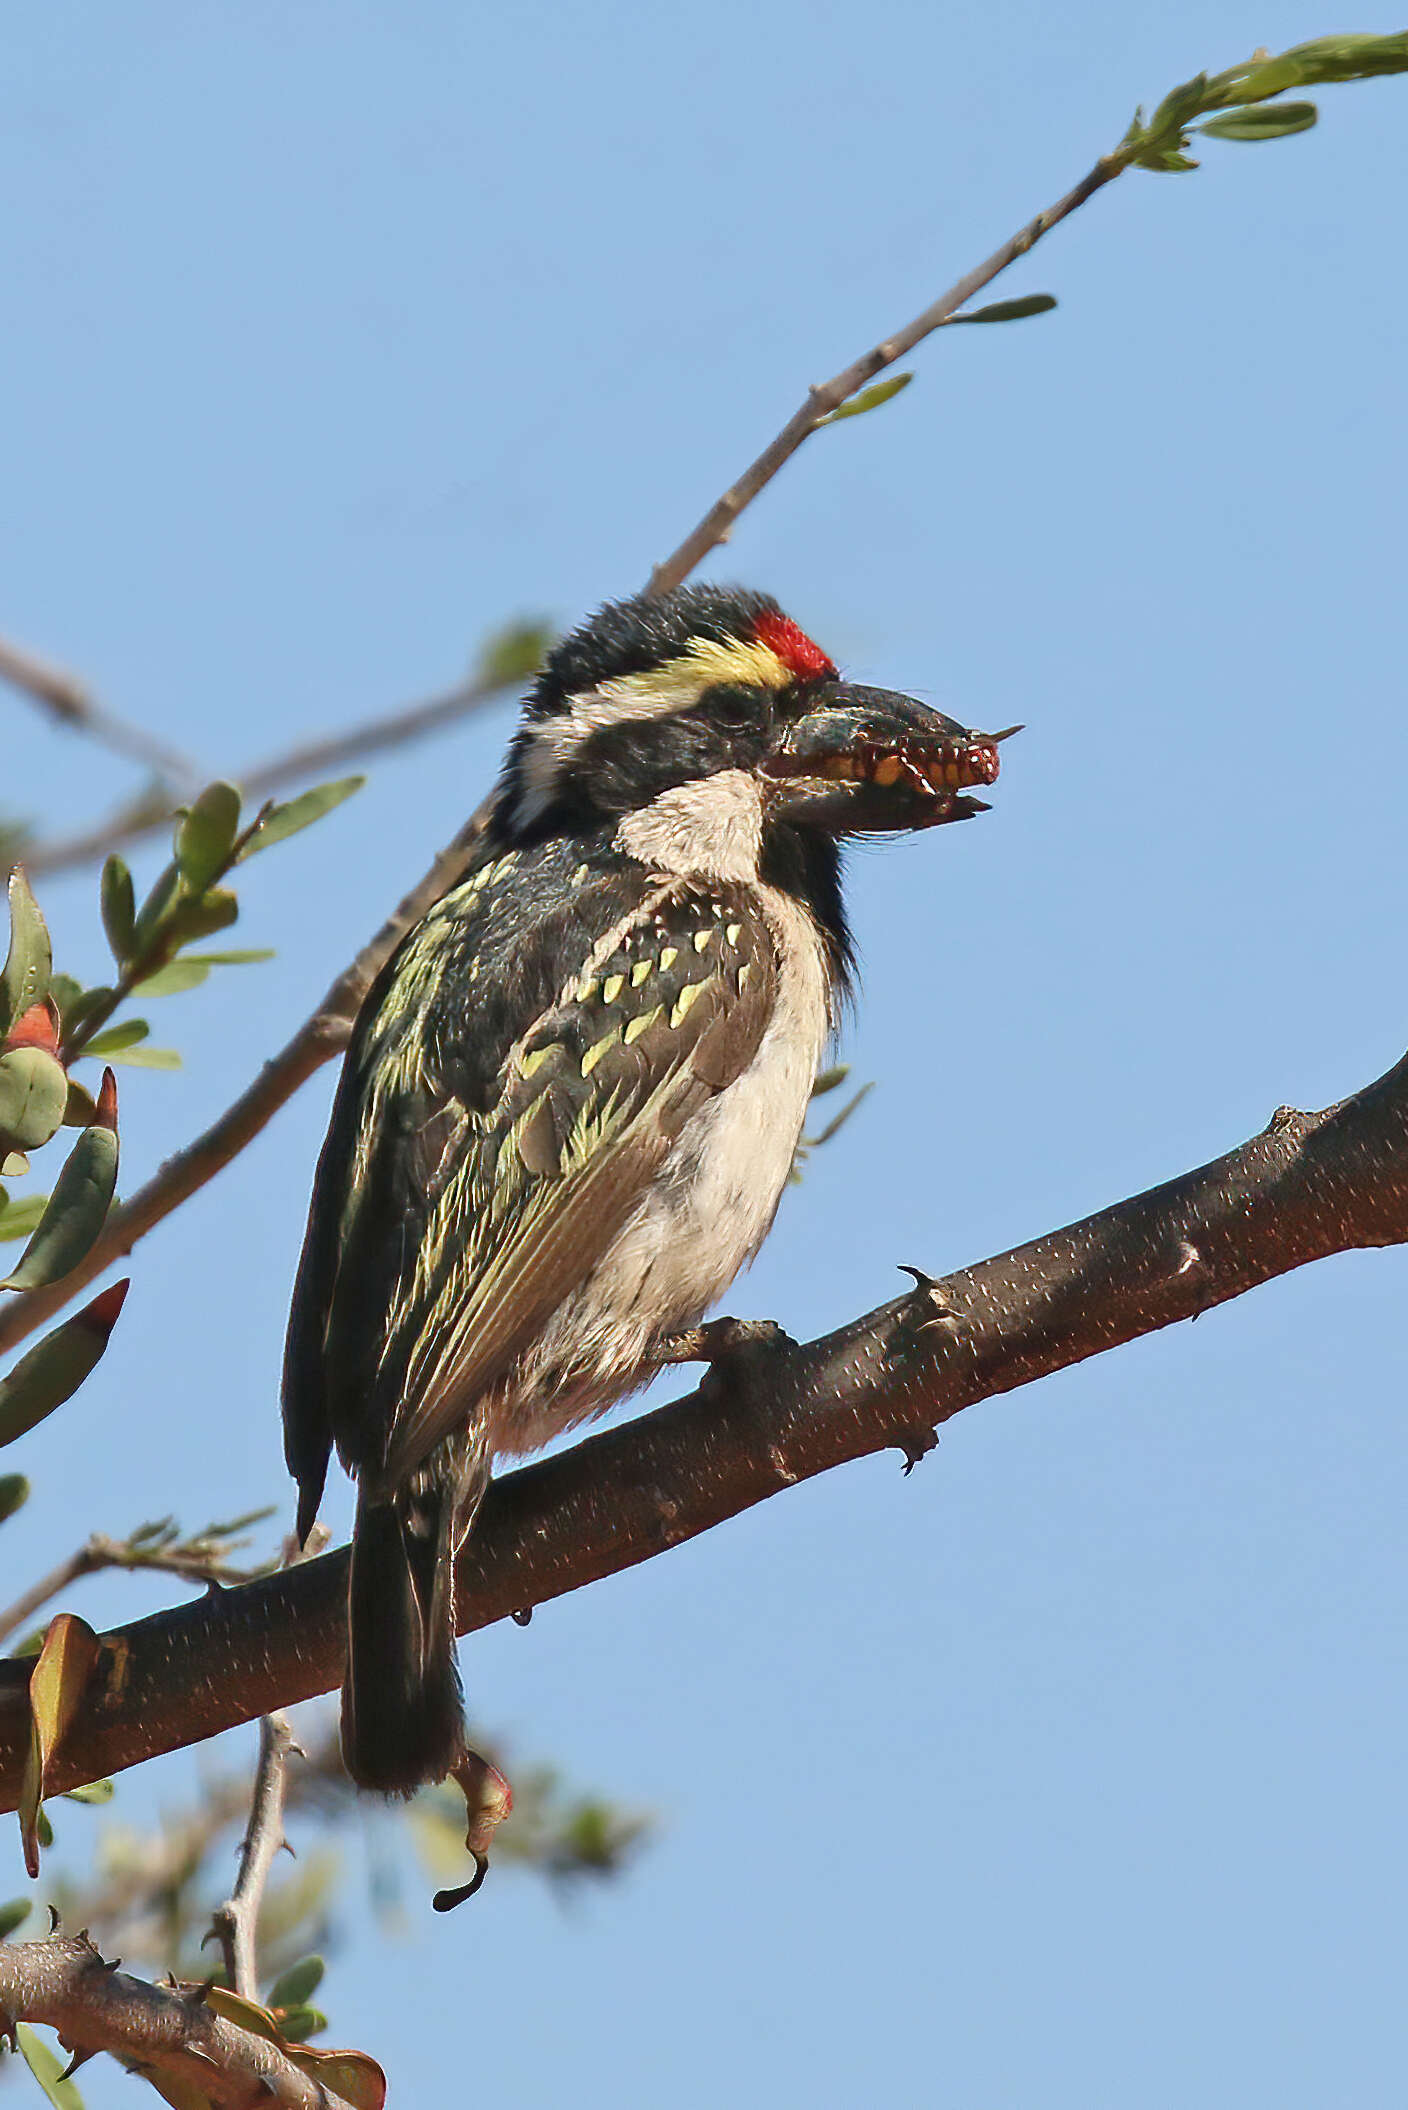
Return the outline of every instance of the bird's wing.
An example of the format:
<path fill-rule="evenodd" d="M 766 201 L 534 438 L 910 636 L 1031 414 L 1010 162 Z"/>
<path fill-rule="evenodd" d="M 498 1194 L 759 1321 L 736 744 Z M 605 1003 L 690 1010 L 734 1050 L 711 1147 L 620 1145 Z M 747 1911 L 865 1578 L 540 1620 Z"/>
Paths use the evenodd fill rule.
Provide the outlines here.
<path fill-rule="evenodd" d="M 734 888 L 662 883 L 628 907 L 618 880 L 586 880 L 566 906 L 535 920 L 509 873 L 489 905 L 481 896 L 446 904 L 409 938 L 362 1016 L 320 1171 L 294 1329 L 303 1373 L 314 1360 L 324 1408 L 291 1418 L 326 1448 L 329 1434 L 361 1473 L 388 1487 L 404 1480 L 504 1374 L 607 1249 L 692 1113 L 748 1067 L 775 1003 L 777 963 L 769 933 L 744 914 Z M 586 962 L 563 989 L 550 983 L 563 956 Z M 573 950 L 564 954 L 563 916 L 573 919 Z"/>

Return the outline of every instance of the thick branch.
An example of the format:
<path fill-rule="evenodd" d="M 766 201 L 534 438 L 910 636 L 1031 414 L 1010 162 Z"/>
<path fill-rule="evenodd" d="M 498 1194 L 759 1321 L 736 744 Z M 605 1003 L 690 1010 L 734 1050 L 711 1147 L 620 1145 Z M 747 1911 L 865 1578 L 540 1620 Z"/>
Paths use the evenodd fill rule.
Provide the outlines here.
<path fill-rule="evenodd" d="M 1032 248 L 1038 240 L 1123 171 L 1123 161 L 1104 156 L 1081 181 L 1052 207 L 1042 212 L 899 331 L 878 343 L 825 383 L 811 386 L 803 403 L 764 450 L 716 502 L 674 552 L 653 569 L 646 591 L 659 596 L 679 586 L 712 549 L 728 538 L 736 520 L 830 414 L 834 412 L 876 376 L 949 321 L 980 290 Z"/>
<path fill-rule="evenodd" d="M 19 2019 L 55 2028 L 68 2049 L 88 2053 L 107 2051 L 133 2067 L 182 2081 L 221 2110 L 265 2110 L 273 2103 L 296 2110 L 346 2110 L 345 2100 L 300 2071 L 274 2044 L 219 2017 L 200 2000 L 199 1993 L 155 1986 L 108 1965 L 83 1935 L 20 1944 L 0 1943 L 0 2023 L 9 2028 Z"/>
<path fill-rule="evenodd" d="M 1265 1131 L 1222 1159 L 1023 1247 L 945 1278 L 940 1299 L 924 1288 L 780 1359 L 744 1393 L 722 1382 L 494 1483 L 461 1562 L 459 1600 L 467 1632 L 646 1560 L 801 1480 L 883 1448 L 922 1451 L 933 1427 L 969 1405 L 1201 1312 L 1297 1266 L 1336 1252 L 1408 1240 L 1408 1056 L 1372 1086 L 1321 1114 L 1278 1113 Z M 55 1793 L 330 1688 L 341 1675 L 347 1554 L 340 1552 L 130 1625 L 108 1636 L 92 1685 L 50 1772 Z M 28 1742 L 27 1663 L 0 1663 L 0 1803 L 14 1806 Z"/>

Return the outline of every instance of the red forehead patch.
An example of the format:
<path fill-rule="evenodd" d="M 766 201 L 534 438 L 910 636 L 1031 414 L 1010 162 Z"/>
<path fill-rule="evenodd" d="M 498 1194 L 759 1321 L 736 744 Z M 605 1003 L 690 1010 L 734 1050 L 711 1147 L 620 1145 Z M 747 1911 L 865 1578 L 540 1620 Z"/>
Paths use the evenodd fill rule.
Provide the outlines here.
<path fill-rule="evenodd" d="M 837 669 L 827 655 L 789 618 L 779 613 L 765 612 L 757 617 L 754 627 L 755 638 L 774 653 L 799 680 L 836 676 Z"/>

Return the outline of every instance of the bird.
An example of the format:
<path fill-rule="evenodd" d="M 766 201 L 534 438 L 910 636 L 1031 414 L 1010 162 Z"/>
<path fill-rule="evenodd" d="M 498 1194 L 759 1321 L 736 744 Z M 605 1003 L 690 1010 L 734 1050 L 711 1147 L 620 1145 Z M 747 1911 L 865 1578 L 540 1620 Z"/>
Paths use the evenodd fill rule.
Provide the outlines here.
<path fill-rule="evenodd" d="M 768 593 L 712 584 L 608 603 L 550 652 L 523 706 L 481 834 L 463 872 L 397 947 L 370 988 L 351 1033 L 314 1187 L 288 1328 L 282 1396 L 286 1457 L 299 1491 L 298 1542 L 315 1523 L 333 1447 L 357 1484 L 340 1735 L 347 1772 L 361 1788 L 400 1798 L 453 1771 L 465 1754 L 453 1569 L 497 1459 L 524 1454 L 607 1411 L 697 1342 L 699 1322 L 765 1240 L 789 1176 L 817 1070 L 856 971 L 840 870 L 846 837 L 908 833 L 973 816 L 998 769 L 997 741 L 904 694 L 854 684 Z"/>

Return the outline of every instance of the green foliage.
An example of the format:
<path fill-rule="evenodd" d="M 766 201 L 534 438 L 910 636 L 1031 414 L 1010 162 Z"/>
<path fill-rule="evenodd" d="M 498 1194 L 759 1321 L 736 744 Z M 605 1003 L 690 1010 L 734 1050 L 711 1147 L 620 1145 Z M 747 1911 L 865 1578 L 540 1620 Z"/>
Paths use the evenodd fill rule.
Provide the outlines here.
<path fill-rule="evenodd" d="M 911 371 L 905 371 L 860 391 L 839 407 L 819 420 L 819 425 L 826 425 L 865 414 L 880 407 L 898 394 L 912 382 L 914 376 Z"/>
<path fill-rule="evenodd" d="M 18 1898 L 0 1905 L 0 1941 L 8 1939 L 28 1918 L 32 1910 L 32 1900 L 25 1898 Z"/>
<path fill-rule="evenodd" d="M 319 786 L 283 804 L 272 804 L 264 809 L 238 845 L 232 862 L 238 862 L 291 836 L 324 817 L 363 786 L 366 777 L 354 775 Z"/>
<path fill-rule="evenodd" d="M 1006 322 L 1024 319 L 1054 310 L 1059 305 L 1055 296 L 1043 293 L 989 304 L 975 311 L 957 314 L 949 318 L 950 324 L 986 324 Z"/>
<path fill-rule="evenodd" d="M 102 1230 L 115 1191 L 119 1160 L 115 1081 L 108 1069 L 99 1103 L 99 1118 L 83 1132 L 64 1165 L 19 1265 L 0 1284 L 0 1288 L 28 1291 L 60 1280 L 84 1259 Z"/>
<path fill-rule="evenodd" d="M 1212 76 L 1201 73 L 1168 93 L 1146 123 L 1141 108 L 1111 159 L 1120 168 L 1132 166 L 1155 172 L 1185 172 L 1199 166 L 1186 152 L 1191 130 L 1219 140 L 1254 143 L 1307 130 L 1317 122 L 1316 105 L 1306 102 L 1271 104 L 1270 99 L 1292 88 L 1314 87 L 1408 71 L 1408 31 L 1388 35 L 1352 34 L 1310 40 L 1274 58 L 1263 52 L 1239 66 Z"/>
<path fill-rule="evenodd" d="M 14 1441 L 67 1401 L 102 1357 L 128 1285 L 125 1281 L 107 1290 L 71 1318 L 47 1334 L 0 1379 L 0 1448 Z"/>
<path fill-rule="evenodd" d="M 491 635 L 482 648 L 475 669 L 475 680 L 484 687 L 510 686 L 530 680 L 541 666 L 554 642 L 554 632 L 545 622 L 528 619 L 513 622 Z"/>
<path fill-rule="evenodd" d="M 8 885 L 10 940 L 4 969 L 0 974 L 0 1040 L 7 1036 L 22 1016 L 48 995 L 51 970 L 51 950 L 48 930 L 22 870 L 12 871 Z"/>
<path fill-rule="evenodd" d="M 24 1475 L 16 1473 L 0 1475 L 0 1522 L 5 1521 L 23 1507 L 30 1493 L 30 1483 Z"/>

